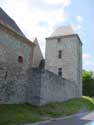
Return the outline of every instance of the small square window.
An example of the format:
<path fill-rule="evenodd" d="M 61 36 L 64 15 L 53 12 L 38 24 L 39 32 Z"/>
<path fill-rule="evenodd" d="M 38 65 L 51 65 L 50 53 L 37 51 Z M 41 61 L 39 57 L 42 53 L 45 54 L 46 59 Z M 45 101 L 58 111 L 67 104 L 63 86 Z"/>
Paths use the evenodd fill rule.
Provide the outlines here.
<path fill-rule="evenodd" d="M 58 68 L 58 75 L 62 77 L 62 68 Z"/>

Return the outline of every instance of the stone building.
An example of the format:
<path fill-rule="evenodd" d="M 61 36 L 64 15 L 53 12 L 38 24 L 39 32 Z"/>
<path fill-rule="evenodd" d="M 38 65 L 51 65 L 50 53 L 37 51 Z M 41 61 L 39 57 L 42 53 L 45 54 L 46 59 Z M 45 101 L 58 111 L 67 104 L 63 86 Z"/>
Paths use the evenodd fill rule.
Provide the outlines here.
<path fill-rule="evenodd" d="M 46 49 L 45 60 L 44 60 L 39 46 L 38 41 L 36 38 L 31 40 L 27 39 L 25 35 L 22 32 L 14 21 L 0 8 L 0 103 L 29 103 L 35 105 L 41 105 L 46 104 L 49 102 L 63 101 L 67 100 L 71 98 L 80 97 L 82 94 L 82 81 L 81 76 L 82 64 L 82 44 L 80 39 L 78 35 L 74 33 L 74 32 L 70 26 L 66 26 L 62 28 L 57 29 L 49 38 L 46 38 Z"/>
<path fill-rule="evenodd" d="M 79 85 L 80 89 L 82 85 L 81 86 L 82 82 L 81 73 L 82 67 L 82 44 L 80 39 L 78 35 L 75 33 L 70 25 L 66 25 L 68 26 L 64 26 L 59 28 L 54 31 L 50 37 L 46 38 L 46 57 L 45 55 L 46 59 L 45 68 L 50 71 L 56 74 L 61 76 L 66 79 L 71 81 L 75 81 L 76 84 Z"/>

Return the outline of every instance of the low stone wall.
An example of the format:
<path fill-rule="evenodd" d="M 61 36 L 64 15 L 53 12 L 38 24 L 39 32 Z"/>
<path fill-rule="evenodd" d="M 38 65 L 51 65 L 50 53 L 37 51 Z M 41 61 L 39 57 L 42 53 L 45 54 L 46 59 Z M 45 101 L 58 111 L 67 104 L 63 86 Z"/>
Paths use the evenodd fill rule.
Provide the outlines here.
<path fill-rule="evenodd" d="M 58 76 L 55 74 L 46 70 L 47 71 L 43 71 L 41 75 L 41 89 L 40 98 L 41 96 L 40 100 L 41 98 L 40 103 L 40 105 L 47 104 L 49 102 L 60 102 L 65 101 L 72 98 L 79 97 L 79 94 L 77 94 L 78 88 L 78 87 L 75 83 L 75 82 L 67 80 Z"/>
<path fill-rule="evenodd" d="M 26 101 L 26 88 L 27 90 L 26 83 L 26 78 L 27 80 L 26 76 L 25 67 L 21 64 L 22 65 L 18 64 L 20 65 L 16 64 L 6 64 L 2 63 L 1 65 L 0 63 L 0 103 L 25 103 Z"/>
<path fill-rule="evenodd" d="M 30 103 L 34 105 L 39 105 L 40 103 L 40 97 L 41 83 L 41 70 L 40 70 L 37 68 L 35 68 L 29 67 L 28 72 L 28 80 L 27 95 L 27 102 Z"/>
<path fill-rule="evenodd" d="M 62 78 L 55 74 L 46 70 L 40 70 L 36 68 L 33 68 L 31 73 L 31 75 L 29 71 L 29 74 L 31 78 L 31 80 L 29 82 L 29 89 L 28 94 L 29 94 L 28 98 L 28 102 L 33 104 L 34 105 L 42 105 L 46 104 L 50 102 L 59 102 L 67 100 L 73 98 L 81 96 L 79 93 L 79 88 L 75 82 L 67 80 L 63 78 Z"/>
<path fill-rule="evenodd" d="M 29 68 L 24 66 L 25 65 L 11 64 L 12 65 L 6 64 L 0 64 L 0 103 L 6 104 L 11 103 L 9 104 L 16 103 L 27 103 L 39 106 L 39 105 L 43 105 L 48 103 L 51 102 L 59 102 L 67 100 L 71 98 L 82 96 L 78 93 L 82 93 L 79 91 L 79 86 L 73 82 L 60 77 L 53 73 L 46 70 L 41 70 L 37 68 L 33 68 L 29 66 Z"/>

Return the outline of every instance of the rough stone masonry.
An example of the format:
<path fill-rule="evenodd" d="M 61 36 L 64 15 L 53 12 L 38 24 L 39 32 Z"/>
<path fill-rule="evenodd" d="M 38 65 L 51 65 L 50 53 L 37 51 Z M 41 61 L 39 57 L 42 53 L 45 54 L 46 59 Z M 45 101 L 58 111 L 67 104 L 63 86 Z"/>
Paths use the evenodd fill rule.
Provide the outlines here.
<path fill-rule="evenodd" d="M 81 75 L 82 71 L 82 44 L 80 39 L 78 35 L 74 33 L 71 27 L 72 26 L 66 26 L 56 29 L 52 35 L 50 37 L 46 38 L 46 44 L 45 59 L 43 58 L 38 41 L 36 38 L 32 40 L 27 39 L 25 35 L 22 32 L 14 21 L 0 8 L 0 104 L 10 104 L 17 103 L 15 104 L 23 103 L 27 103 L 32 104 L 37 106 L 46 104 L 50 102 L 59 102 L 67 100 L 72 98 L 79 97 L 82 95 L 82 79 Z"/>

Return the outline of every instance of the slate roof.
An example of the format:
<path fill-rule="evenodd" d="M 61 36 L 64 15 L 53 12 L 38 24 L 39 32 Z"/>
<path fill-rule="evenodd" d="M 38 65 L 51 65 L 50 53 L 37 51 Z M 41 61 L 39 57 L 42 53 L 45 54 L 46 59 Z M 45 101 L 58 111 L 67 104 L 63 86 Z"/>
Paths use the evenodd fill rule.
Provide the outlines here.
<path fill-rule="evenodd" d="M 2 8 L 0 8 L 0 23 L 7 27 L 16 32 L 23 37 L 25 37 L 25 36 L 19 28 L 14 20 L 13 20 L 4 12 Z"/>
<path fill-rule="evenodd" d="M 50 37 L 63 36 L 76 34 L 71 26 L 72 25 L 66 25 L 61 27 L 60 27 L 55 30 L 51 35 Z"/>

